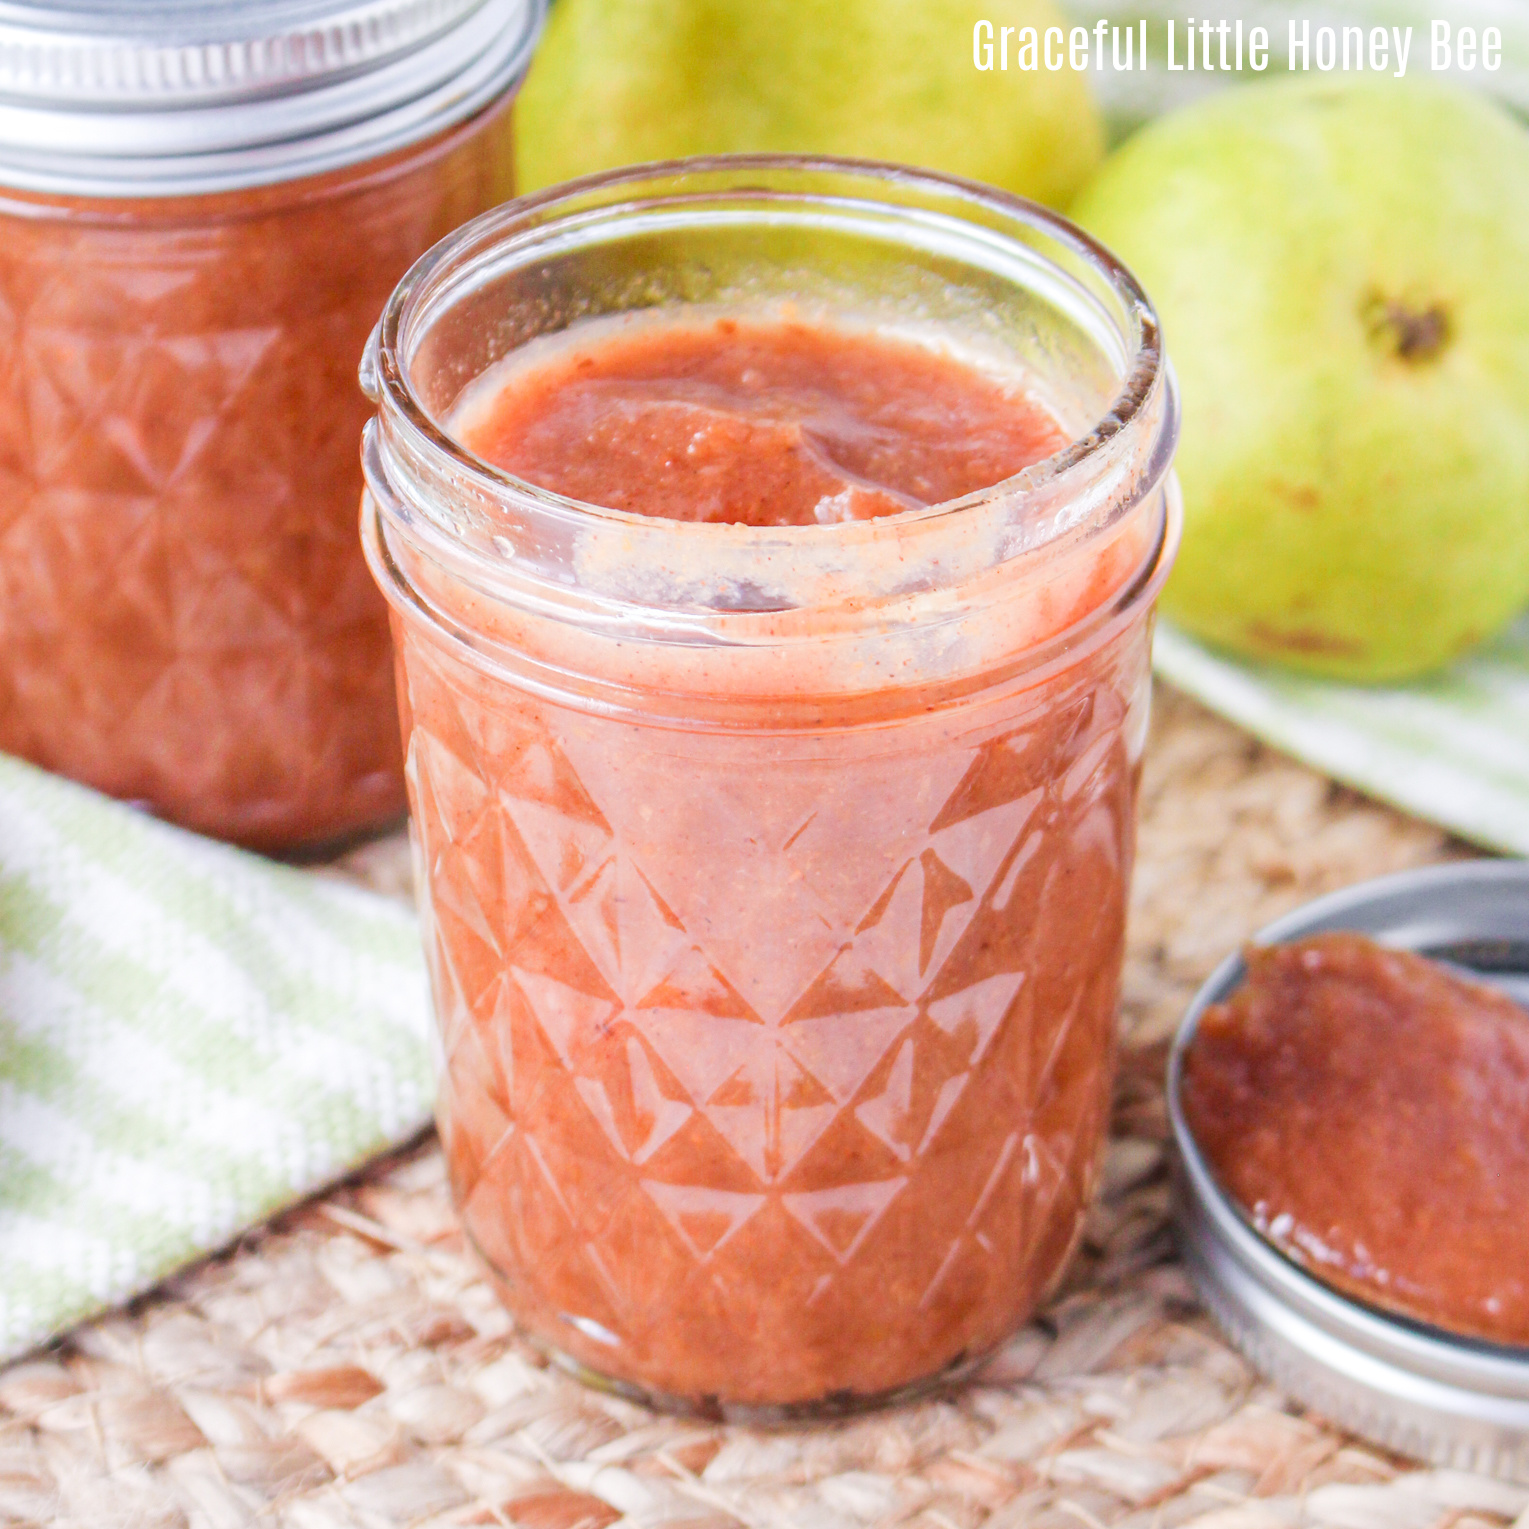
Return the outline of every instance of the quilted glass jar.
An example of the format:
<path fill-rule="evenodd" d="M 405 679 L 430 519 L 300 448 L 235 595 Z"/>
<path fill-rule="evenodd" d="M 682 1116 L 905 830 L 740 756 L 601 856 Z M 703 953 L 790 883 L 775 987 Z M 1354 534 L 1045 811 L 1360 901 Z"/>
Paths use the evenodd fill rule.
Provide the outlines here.
<path fill-rule="evenodd" d="M 631 169 L 508 206 L 459 232 L 418 264 L 390 301 L 362 371 L 379 413 L 367 430 L 363 533 L 373 570 L 392 605 L 422 908 L 438 1018 L 441 1132 L 464 1225 L 523 1329 L 576 1369 L 664 1406 L 761 1420 L 857 1408 L 961 1374 L 1013 1334 L 1056 1284 L 1092 1190 L 1106 1125 L 1138 776 L 1147 720 L 1151 610 L 1176 546 L 1175 402 L 1150 305 L 1124 269 L 1056 215 L 992 191 L 890 168 L 764 158 Z M 452 411 L 474 380 L 520 348 L 598 316 L 768 311 L 924 333 L 1028 374 L 1073 438 L 1067 448 L 1004 483 L 952 503 L 845 524 L 775 527 L 658 520 L 571 501 L 487 465 L 452 437 Z"/>
<path fill-rule="evenodd" d="M 309 0 L 277 9 L 206 0 L 139 13 L 77 3 L 8 8 L 0 38 L 0 336 L 7 362 L 0 380 L 0 747 L 199 830 L 267 849 L 326 844 L 400 816 L 404 797 L 386 615 L 354 538 L 360 431 L 368 410 L 353 377 L 367 333 L 400 274 L 438 238 L 507 195 L 509 101 L 524 70 L 541 12 L 532 0 Z"/>

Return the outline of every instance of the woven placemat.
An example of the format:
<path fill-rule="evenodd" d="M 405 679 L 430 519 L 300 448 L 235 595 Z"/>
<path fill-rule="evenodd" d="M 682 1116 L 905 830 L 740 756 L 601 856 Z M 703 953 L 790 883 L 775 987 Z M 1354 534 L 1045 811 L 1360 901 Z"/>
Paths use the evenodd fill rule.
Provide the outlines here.
<path fill-rule="evenodd" d="M 1529 1490 L 1447 1471 L 1424 1470 L 1355 1442 L 1272 1392 L 1215 1334 L 1174 1261 L 1167 1233 L 1161 1070 L 1165 1044 L 1195 984 L 1251 930 L 1309 896 L 1356 880 L 1460 852 L 1438 832 L 1369 803 L 1264 749 L 1184 699 L 1162 692 L 1149 751 L 1123 1021 L 1124 1059 L 1104 1189 L 1062 1296 L 968 1387 L 952 1397 L 841 1424 L 765 1433 L 657 1417 L 550 1372 L 516 1334 L 461 1246 L 433 1139 L 425 1141 L 122 1313 L 82 1330 L 51 1352 L 0 1373 L 0 1522 L 100 1529 L 393 1529 L 406 1525 L 518 1525 L 525 1529 L 732 1529 L 1077 1529 L 1081 1526 L 1375 1529 L 1529 1529 Z M 332 869 L 404 896 L 407 864 L 401 844 L 383 841 Z"/>

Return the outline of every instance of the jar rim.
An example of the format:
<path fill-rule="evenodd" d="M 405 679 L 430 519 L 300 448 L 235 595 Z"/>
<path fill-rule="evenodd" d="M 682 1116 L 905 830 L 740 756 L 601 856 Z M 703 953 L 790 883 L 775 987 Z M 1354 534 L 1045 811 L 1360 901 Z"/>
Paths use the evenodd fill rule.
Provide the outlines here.
<path fill-rule="evenodd" d="M 594 174 L 513 200 L 463 225 L 420 258 L 396 287 L 371 337 L 361 367 L 361 385 L 392 427 L 403 426 L 415 448 L 448 459 L 454 472 L 491 496 L 507 491 L 527 505 L 558 518 L 573 516 L 642 534 L 658 524 L 696 544 L 774 546 L 784 531 L 794 540 L 843 545 L 885 534 L 886 529 L 940 520 L 997 500 L 1042 490 L 1091 462 L 1143 417 L 1155 396 L 1168 394 L 1170 422 L 1146 480 L 1156 482 L 1166 472 L 1176 439 L 1176 392 L 1162 345 L 1161 328 L 1153 303 L 1128 267 L 1101 243 L 1055 210 L 1001 189 L 945 173 L 862 159 L 784 154 L 712 155 L 634 165 Z M 420 316 L 432 294 L 431 282 L 474 249 L 501 246 L 561 207 L 574 208 L 591 195 L 682 177 L 734 176 L 738 184 L 707 191 L 762 192 L 747 182 L 748 175 L 853 176 L 868 184 L 934 193 L 1010 219 L 1058 242 L 1104 280 L 1134 327 L 1124 375 L 1112 400 L 1088 431 L 1018 474 L 960 497 L 870 520 L 790 527 L 671 521 L 564 496 L 476 456 L 439 423 L 416 391 L 405 356 L 411 322 Z M 610 202 L 603 210 L 614 213 L 631 208 L 630 202 Z"/>

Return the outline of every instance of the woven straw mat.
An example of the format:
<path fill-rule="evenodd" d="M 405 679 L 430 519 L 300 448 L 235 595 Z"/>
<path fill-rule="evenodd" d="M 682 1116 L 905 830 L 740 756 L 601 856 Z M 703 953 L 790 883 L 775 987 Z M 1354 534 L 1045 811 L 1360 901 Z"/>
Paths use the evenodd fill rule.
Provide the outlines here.
<path fill-rule="evenodd" d="M 1174 1262 L 1166 1225 L 1165 1122 L 1160 1083 L 1165 1043 L 1195 986 L 1222 956 L 1261 924 L 1310 896 L 1368 876 L 1461 853 L 1438 832 L 1369 803 L 1268 752 L 1181 697 L 1162 691 L 1148 757 L 1123 1018 L 1123 1064 L 1104 1186 L 1063 1294 L 967 1387 L 949 1397 L 844 1423 L 762 1432 L 658 1417 L 552 1372 L 518 1337 L 462 1247 L 433 1139 L 416 1144 L 341 1191 L 302 1208 L 139 1303 L 0 1373 L 0 1522 L 114 1529 L 393 1529 L 397 1526 L 516 1525 L 526 1529 L 993 1529 L 1198 1525 L 1202 1529 L 1459 1529 L 1529 1523 L 1529 1490 L 1383 1456 L 1274 1393 L 1219 1339 Z M 404 895 L 406 853 L 395 840 L 352 854 L 338 871 Z"/>

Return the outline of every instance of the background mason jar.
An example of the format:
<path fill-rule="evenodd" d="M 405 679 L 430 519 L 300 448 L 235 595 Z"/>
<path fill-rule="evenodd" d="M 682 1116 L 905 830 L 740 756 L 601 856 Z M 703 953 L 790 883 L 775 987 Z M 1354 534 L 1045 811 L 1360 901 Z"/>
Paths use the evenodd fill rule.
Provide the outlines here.
<path fill-rule="evenodd" d="M 437 238 L 508 195 L 510 103 L 541 19 L 538 0 L 320 0 L 282 9 L 201 0 L 166 11 L 37 5 L 0 20 L 0 331 L 7 363 L 0 378 L 0 747 L 199 830 L 267 849 L 326 843 L 398 817 L 404 798 L 385 613 L 355 543 L 359 436 L 367 411 L 353 378 L 366 334 L 398 276 Z"/>

